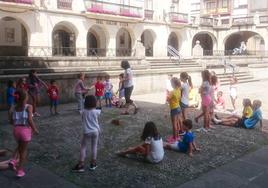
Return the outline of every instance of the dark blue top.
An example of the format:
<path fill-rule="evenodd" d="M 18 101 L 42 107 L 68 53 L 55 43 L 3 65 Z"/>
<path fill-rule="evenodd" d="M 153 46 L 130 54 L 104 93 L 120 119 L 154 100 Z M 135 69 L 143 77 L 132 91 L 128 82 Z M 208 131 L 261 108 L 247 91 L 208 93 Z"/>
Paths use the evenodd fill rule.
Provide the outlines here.
<path fill-rule="evenodd" d="M 15 91 L 15 88 L 11 87 L 10 87 L 8 88 L 7 89 L 7 104 L 10 105 L 14 105 L 15 103 L 15 99 L 14 95 Z"/>
<path fill-rule="evenodd" d="M 183 152 L 187 152 L 189 148 L 189 146 L 192 142 L 193 144 L 194 138 L 194 134 L 191 132 L 186 132 L 184 136 L 183 134 L 183 138 L 182 141 L 178 142 L 178 146 L 180 151 Z"/>

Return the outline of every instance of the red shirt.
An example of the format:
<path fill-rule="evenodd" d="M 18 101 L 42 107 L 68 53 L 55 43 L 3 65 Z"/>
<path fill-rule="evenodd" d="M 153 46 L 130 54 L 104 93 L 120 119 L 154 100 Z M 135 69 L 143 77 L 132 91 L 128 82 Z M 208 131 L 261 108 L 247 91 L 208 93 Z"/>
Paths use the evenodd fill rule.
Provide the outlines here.
<path fill-rule="evenodd" d="M 29 87 L 27 83 L 22 83 L 19 85 L 17 85 L 17 88 L 21 89 L 25 91 L 28 91 L 29 89 Z"/>
<path fill-rule="evenodd" d="M 47 91 L 48 95 L 51 100 L 55 100 L 59 99 L 59 92 L 57 86 L 50 85 Z"/>
<path fill-rule="evenodd" d="M 104 84 L 101 82 L 96 82 L 95 87 L 95 96 L 98 96 L 99 97 L 104 95 Z"/>

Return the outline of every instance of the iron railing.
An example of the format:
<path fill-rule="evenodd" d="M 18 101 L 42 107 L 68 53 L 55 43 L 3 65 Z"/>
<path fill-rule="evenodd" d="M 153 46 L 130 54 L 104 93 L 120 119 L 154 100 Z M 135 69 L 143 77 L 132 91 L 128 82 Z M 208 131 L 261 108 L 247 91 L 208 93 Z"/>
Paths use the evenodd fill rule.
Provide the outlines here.
<path fill-rule="evenodd" d="M 262 50 L 247 50 L 241 53 L 235 54 L 234 55 L 234 50 L 203 50 L 204 57 L 205 56 L 213 56 L 211 55 L 216 56 L 268 56 L 268 51 Z"/>
<path fill-rule="evenodd" d="M 144 9 L 144 18 L 148 20 L 153 20 L 154 12 L 155 11 L 151 10 L 146 9 L 145 11 Z"/>
<path fill-rule="evenodd" d="M 214 20 L 216 19 L 212 18 L 204 17 L 200 17 L 200 25 L 205 26 L 209 26 L 218 25 L 214 23 Z"/>
<path fill-rule="evenodd" d="M 233 18 L 232 23 L 232 25 L 253 25 L 254 23 L 254 17 L 252 16 L 242 16 L 244 17 L 239 17 Z"/>
<path fill-rule="evenodd" d="M 184 13 L 173 12 L 169 12 L 169 18 L 171 22 L 180 23 L 188 23 L 188 14 Z"/>
<path fill-rule="evenodd" d="M 73 0 L 57 0 L 57 8 L 59 9 L 63 9 L 72 10 L 72 4 Z"/>
<path fill-rule="evenodd" d="M 34 0 L 0 0 L 0 1 L 7 2 L 17 3 L 26 4 L 30 4 L 30 5 L 34 3 Z"/>
<path fill-rule="evenodd" d="M 266 25 L 268 22 L 268 16 L 259 16 L 259 20 L 261 24 L 265 23 Z"/>
<path fill-rule="evenodd" d="M 172 57 L 174 58 L 175 62 L 179 64 L 181 60 L 181 56 L 178 50 L 173 47 L 170 45 L 167 46 L 168 55 L 169 55 L 171 62 L 173 60 Z"/>
<path fill-rule="evenodd" d="M 86 0 L 84 1 L 88 12 L 104 14 L 117 15 L 127 17 L 138 18 L 143 18 L 142 7 L 131 6 L 131 5 L 120 4 L 108 2 L 93 0 Z"/>

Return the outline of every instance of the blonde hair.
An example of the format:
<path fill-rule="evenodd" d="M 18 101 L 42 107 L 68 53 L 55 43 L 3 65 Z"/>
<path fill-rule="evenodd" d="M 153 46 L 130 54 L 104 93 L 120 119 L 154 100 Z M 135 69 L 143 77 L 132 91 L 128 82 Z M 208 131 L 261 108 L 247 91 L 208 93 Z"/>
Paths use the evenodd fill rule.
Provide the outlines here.
<path fill-rule="evenodd" d="M 244 98 L 243 101 L 243 106 L 247 107 L 245 106 L 251 106 L 252 108 L 252 104 L 250 99 L 248 98 Z"/>
<path fill-rule="evenodd" d="M 260 100 L 254 100 L 253 103 L 253 109 L 255 110 L 261 107 L 262 103 Z"/>

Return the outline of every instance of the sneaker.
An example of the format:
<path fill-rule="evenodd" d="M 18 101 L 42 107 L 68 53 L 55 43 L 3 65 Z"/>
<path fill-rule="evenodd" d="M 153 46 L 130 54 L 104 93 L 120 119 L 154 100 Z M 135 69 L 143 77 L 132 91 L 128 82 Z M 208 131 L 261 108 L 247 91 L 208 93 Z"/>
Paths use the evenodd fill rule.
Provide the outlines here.
<path fill-rule="evenodd" d="M 41 115 L 37 112 L 35 112 L 34 115 L 36 117 L 40 117 Z"/>
<path fill-rule="evenodd" d="M 94 163 L 91 163 L 89 169 L 89 170 L 93 171 L 97 168 L 97 164 L 96 163 L 92 164 Z"/>
<path fill-rule="evenodd" d="M 80 173 L 85 171 L 84 166 L 84 165 L 77 164 L 73 169 L 72 167 L 72 171 L 75 172 L 79 172 Z"/>
<path fill-rule="evenodd" d="M 15 159 L 11 159 L 8 164 L 10 169 L 14 170 L 14 171 L 18 170 L 16 168 L 17 160 Z"/>
<path fill-rule="evenodd" d="M 25 173 L 23 169 L 19 169 L 18 171 L 17 169 L 16 176 L 17 177 L 21 177 L 25 176 Z"/>

